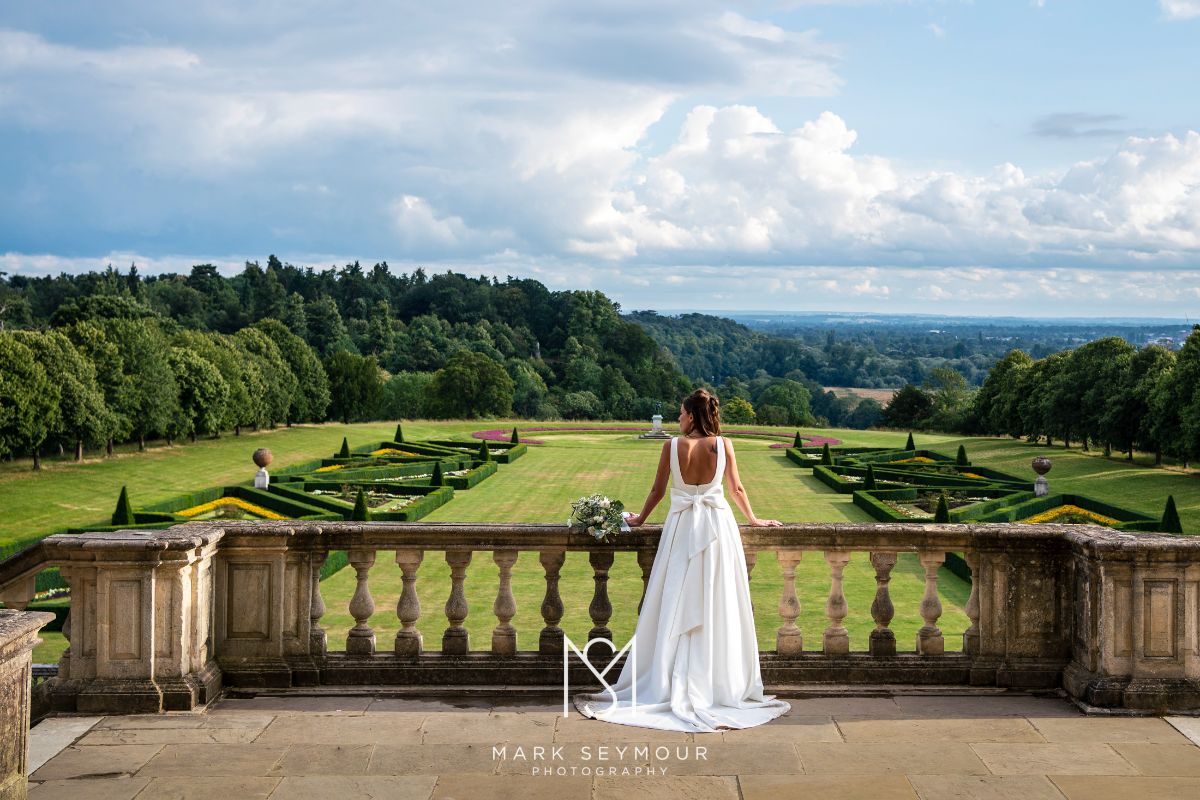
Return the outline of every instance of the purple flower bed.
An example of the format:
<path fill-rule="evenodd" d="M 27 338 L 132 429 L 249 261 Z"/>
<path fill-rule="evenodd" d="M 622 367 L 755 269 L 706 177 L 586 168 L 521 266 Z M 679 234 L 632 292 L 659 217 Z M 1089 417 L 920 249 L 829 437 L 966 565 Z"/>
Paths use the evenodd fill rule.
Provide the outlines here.
<path fill-rule="evenodd" d="M 592 425 L 558 427 L 552 426 L 527 427 L 518 430 L 521 442 L 527 444 L 544 444 L 544 440 L 525 438 L 525 432 L 548 431 L 618 431 L 639 432 L 646 431 L 644 427 Z M 479 439 L 500 442 L 508 442 L 511 438 L 511 429 L 492 429 L 472 432 L 471 437 Z M 732 435 L 755 435 L 790 440 L 795 437 L 773 431 L 746 429 L 728 429 L 727 432 Z M 807 446 L 838 445 L 842 443 L 840 439 L 813 435 L 802 435 L 801 438 L 807 442 Z M 771 448 L 785 448 L 791 446 L 790 442 L 771 444 Z"/>

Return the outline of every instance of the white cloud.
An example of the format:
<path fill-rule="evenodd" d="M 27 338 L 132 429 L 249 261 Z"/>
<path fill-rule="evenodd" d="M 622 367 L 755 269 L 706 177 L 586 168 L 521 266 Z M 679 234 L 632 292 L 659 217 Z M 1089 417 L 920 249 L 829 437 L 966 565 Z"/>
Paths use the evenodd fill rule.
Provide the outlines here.
<path fill-rule="evenodd" d="M 1165 17 L 1169 19 L 1178 20 L 1190 19 L 1200 17 L 1200 0 L 1159 0 L 1159 4 Z"/>
<path fill-rule="evenodd" d="M 925 26 L 933 35 L 935 38 L 942 39 L 946 37 L 946 30 L 939 24 L 931 22 Z"/>

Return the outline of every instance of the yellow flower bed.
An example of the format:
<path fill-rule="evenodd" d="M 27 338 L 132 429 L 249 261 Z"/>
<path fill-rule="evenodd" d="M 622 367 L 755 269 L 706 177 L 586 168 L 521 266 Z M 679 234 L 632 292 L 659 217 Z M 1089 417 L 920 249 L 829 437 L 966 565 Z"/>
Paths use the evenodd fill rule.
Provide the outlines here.
<path fill-rule="evenodd" d="M 236 497 L 223 497 L 215 500 L 186 509 L 175 513 L 180 516 L 191 517 L 211 511 L 223 506 L 234 506 L 264 519 L 277 520 L 288 519 L 286 517 Z"/>
<path fill-rule="evenodd" d="M 935 460 L 927 457 L 918 456 L 911 458 L 899 460 L 890 463 L 935 463 Z"/>
<path fill-rule="evenodd" d="M 1118 525 L 1120 521 L 1071 504 L 1065 504 L 1019 521 L 1023 524 L 1032 524 L 1048 522 L 1052 522 L 1063 516 L 1070 515 L 1076 515 L 1084 517 L 1102 525 L 1109 526 Z"/>
<path fill-rule="evenodd" d="M 968 472 L 960 473 L 962 476 L 975 479 L 985 479 L 984 476 L 977 474 Z"/>
<path fill-rule="evenodd" d="M 344 465 L 338 464 L 330 465 L 319 468 L 314 471 L 318 473 L 323 472 L 328 472 L 336 470 L 342 469 Z"/>
<path fill-rule="evenodd" d="M 384 448 L 371 452 L 370 455 L 375 456 L 387 455 L 406 456 L 418 456 L 421 454 L 390 448 Z"/>

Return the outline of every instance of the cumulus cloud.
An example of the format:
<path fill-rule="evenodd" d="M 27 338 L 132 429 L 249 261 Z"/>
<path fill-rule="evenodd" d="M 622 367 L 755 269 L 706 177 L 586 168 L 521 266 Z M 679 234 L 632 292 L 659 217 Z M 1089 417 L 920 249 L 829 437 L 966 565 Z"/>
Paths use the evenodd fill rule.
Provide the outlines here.
<path fill-rule="evenodd" d="M 1031 131 L 1035 136 L 1064 139 L 1068 139 L 1123 136 L 1132 132 L 1128 130 L 1114 127 L 1111 124 L 1123 121 L 1125 116 L 1113 114 L 1094 114 L 1074 112 L 1066 112 L 1043 115 L 1034 121 Z"/>
<path fill-rule="evenodd" d="M 1200 17 L 1200 0 L 1159 0 L 1159 4 L 1164 16 L 1169 19 L 1178 20 L 1190 19 Z"/>

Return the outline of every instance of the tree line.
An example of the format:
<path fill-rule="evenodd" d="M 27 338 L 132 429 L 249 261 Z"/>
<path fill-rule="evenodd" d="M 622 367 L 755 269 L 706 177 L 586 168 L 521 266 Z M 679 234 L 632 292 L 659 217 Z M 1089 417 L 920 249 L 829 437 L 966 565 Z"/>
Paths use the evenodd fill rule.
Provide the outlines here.
<path fill-rule="evenodd" d="M 1164 456 L 1186 463 L 1200 459 L 1200 326 L 1196 324 L 1178 352 L 1154 343 L 1138 348 L 1119 337 L 1105 337 L 1036 359 L 1020 349 L 1013 349 L 993 365 L 979 389 L 969 393 L 965 384 L 950 379 L 938 387 L 908 385 L 894 394 L 883 415 L 882 424 L 892 427 L 916 427 L 974 434 L 1005 435 L 1048 444 L 1078 442 L 1085 450 L 1099 446 L 1107 454 L 1121 450 L 1132 461 L 1134 449 L 1154 453 L 1156 464 L 1162 464 Z"/>

